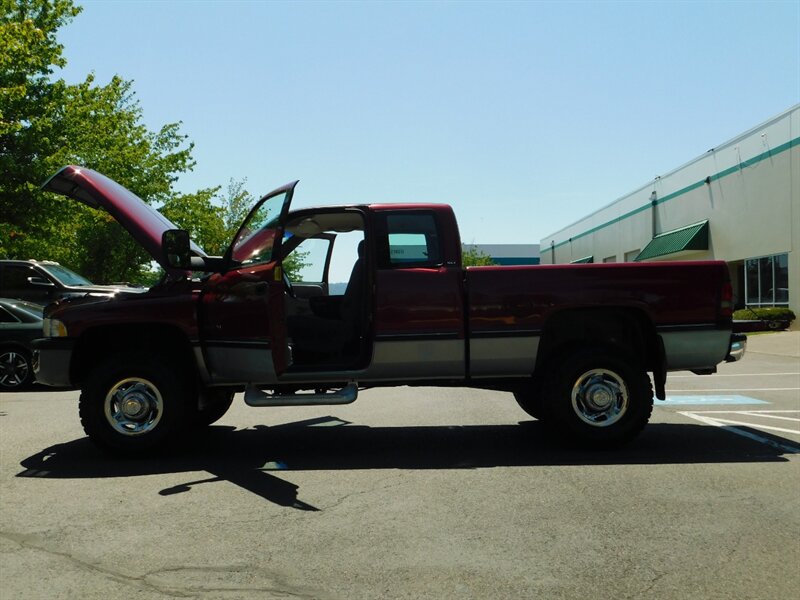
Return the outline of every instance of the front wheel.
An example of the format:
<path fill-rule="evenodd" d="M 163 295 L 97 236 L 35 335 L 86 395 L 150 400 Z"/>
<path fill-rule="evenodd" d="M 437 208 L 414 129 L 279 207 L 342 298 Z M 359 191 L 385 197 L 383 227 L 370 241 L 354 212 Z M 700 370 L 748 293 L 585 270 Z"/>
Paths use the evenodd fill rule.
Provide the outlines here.
<path fill-rule="evenodd" d="M 0 349 L 0 390 L 13 391 L 23 389 L 31 382 L 33 373 L 30 356 L 28 353 L 22 350 L 13 348 Z"/>
<path fill-rule="evenodd" d="M 559 368 L 551 377 L 546 390 L 545 410 L 553 424 L 563 433 L 572 439 L 582 443 L 598 446 L 613 446 L 629 441 L 643 429 L 651 415 L 653 403 L 653 392 L 649 378 L 637 360 L 613 348 L 596 347 L 583 350 L 577 350 L 566 357 Z"/>
<path fill-rule="evenodd" d="M 543 405 L 543 400 L 542 387 L 537 379 L 531 379 L 526 385 L 513 393 L 515 399 L 522 410 L 532 417 L 540 421 L 545 420 L 545 411 Z"/>
<path fill-rule="evenodd" d="M 202 408 L 195 409 L 192 419 L 192 426 L 200 428 L 211 425 L 223 417 L 227 412 L 232 404 L 234 396 L 234 392 L 229 390 L 214 390 L 206 389 L 201 392 L 201 395 L 205 396 Z"/>
<path fill-rule="evenodd" d="M 171 367 L 167 361 L 154 357 L 127 354 L 114 357 L 91 372 L 83 388 L 79 403 L 79 413 L 84 430 L 93 442 L 104 449 L 133 456 L 151 453 L 164 447 L 184 429 L 187 400 L 191 395 L 192 387 L 189 377 L 184 377 L 181 370 Z"/>

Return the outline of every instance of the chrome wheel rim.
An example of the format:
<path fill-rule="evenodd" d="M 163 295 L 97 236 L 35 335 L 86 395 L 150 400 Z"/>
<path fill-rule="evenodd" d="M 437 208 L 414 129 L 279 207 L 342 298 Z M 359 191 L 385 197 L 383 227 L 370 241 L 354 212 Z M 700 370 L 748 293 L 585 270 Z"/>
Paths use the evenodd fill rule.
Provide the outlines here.
<path fill-rule="evenodd" d="M 578 377 L 572 389 L 571 397 L 572 407 L 576 414 L 583 422 L 595 427 L 608 427 L 619 421 L 626 413 L 629 403 L 629 391 L 624 381 L 618 374 L 606 369 L 592 369 Z"/>
<path fill-rule="evenodd" d="M 127 436 L 141 435 L 150 432 L 157 426 L 163 415 L 163 399 L 157 387 L 151 382 L 142 378 L 135 377 L 122 380 L 113 385 L 105 397 L 104 412 L 107 421 L 115 431 Z"/>
<path fill-rule="evenodd" d="M 0 386 L 6 388 L 15 388 L 20 386 L 27 380 L 30 370 L 30 366 L 26 357 L 19 352 L 13 351 L 6 351 L 0 355 Z"/>

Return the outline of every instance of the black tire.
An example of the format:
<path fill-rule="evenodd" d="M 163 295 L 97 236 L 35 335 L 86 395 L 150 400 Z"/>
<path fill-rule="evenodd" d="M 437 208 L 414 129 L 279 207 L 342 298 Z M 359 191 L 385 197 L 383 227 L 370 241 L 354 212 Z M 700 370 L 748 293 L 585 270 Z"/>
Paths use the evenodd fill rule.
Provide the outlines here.
<path fill-rule="evenodd" d="M 542 399 L 542 387 L 537 380 L 531 380 L 524 388 L 514 392 L 514 396 L 520 408 L 533 418 L 541 421 L 545 420 L 545 412 Z"/>
<path fill-rule="evenodd" d="M 8 392 L 24 389 L 33 381 L 33 371 L 30 353 L 22 349 L 10 347 L 0 349 L 0 390 Z"/>
<path fill-rule="evenodd" d="M 84 431 L 96 445 L 111 452 L 133 456 L 149 455 L 163 449 L 176 440 L 186 427 L 187 400 L 195 395 L 191 378 L 181 370 L 173 367 L 161 357 L 136 354 L 123 354 L 114 357 L 95 368 L 89 375 L 83 387 L 79 402 L 79 414 Z"/>
<path fill-rule="evenodd" d="M 234 392 L 229 390 L 214 390 L 206 389 L 201 393 L 206 395 L 204 408 L 195 410 L 192 416 L 192 425 L 197 428 L 205 427 L 214 423 L 223 417 L 229 409 L 233 401 L 234 396 Z"/>
<path fill-rule="evenodd" d="M 653 405 L 653 394 L 651 382 L 646 372 L 636 359 L 610 347 L 596 346 L 585 349 L 577 349 L 566 355 L 545 386 L 545 400 L 543 404 L 547 420 L 572 441 L 596 447 L 611 447 L 627 442 L 640 433 L 649 420 Z"/>

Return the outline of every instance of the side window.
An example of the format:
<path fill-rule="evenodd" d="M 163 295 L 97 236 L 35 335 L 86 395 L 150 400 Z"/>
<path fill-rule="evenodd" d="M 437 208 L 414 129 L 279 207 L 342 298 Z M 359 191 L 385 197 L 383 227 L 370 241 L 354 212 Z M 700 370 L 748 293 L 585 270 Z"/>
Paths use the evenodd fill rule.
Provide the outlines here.
<path fill-rule="evenodd" d="M 15 317 L 4 308 L 0 306 L 0 323 L 18 323 L 20 320 Z"/>
<path fill-rule="evenodd" d="M 385 223 L 386 229 L 387 246 L 384 250 L 385 254 L 382 266 L 390 268 L 438 266 L 442 264 L 440 240 L 438 233 L 438 229 L 434 215 L 430 213 L 415 212 L 387 214 Z"/>
<path fill-rule="evenodd" d="M 321 283 L 325 281 L 325 271 L 331 240 L 323 238 L 311 238 L 305 240 L 284 259 L 283 265 L 288 277 L 293 281 L 298 282 Z"/>
<path fill-rule="evenodd" d="M 3 288 L 10 290 L 22 290 L 33 286 L 27 281 L 29 277 L 40 276 L 33 268 L 22 266 L 6 266 L 4 270 L 3 283 Z"/>

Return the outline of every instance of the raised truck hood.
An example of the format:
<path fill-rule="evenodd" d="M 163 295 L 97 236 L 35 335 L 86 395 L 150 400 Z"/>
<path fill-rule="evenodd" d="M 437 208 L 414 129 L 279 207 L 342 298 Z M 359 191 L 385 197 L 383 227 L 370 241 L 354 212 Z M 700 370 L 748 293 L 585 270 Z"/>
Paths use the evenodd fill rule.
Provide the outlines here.
<path fill-rule="evenodd" d="M 165 231 L 179 228 L 154 208 L 126 188 L 98 172 L 82 167 L 70 165 L 62 168 L 42 185 L 42 189 L 74 199 L 96 209 L 102 209 L 108 212 L 166 271 L 180 273 L 166 264 L 162 247 L 162 236 Z M 192 241 L 191 249 L 197 256 L 206 257 L 205 252 Z"/>

